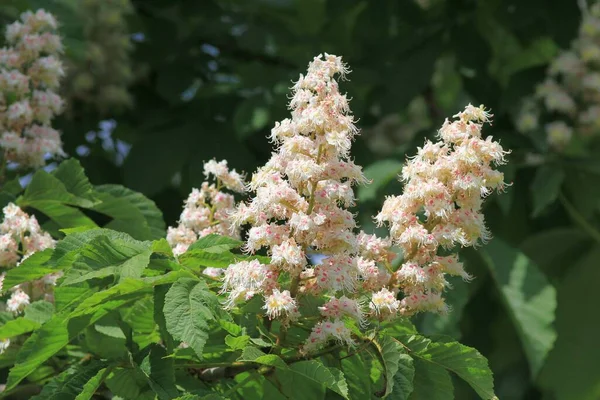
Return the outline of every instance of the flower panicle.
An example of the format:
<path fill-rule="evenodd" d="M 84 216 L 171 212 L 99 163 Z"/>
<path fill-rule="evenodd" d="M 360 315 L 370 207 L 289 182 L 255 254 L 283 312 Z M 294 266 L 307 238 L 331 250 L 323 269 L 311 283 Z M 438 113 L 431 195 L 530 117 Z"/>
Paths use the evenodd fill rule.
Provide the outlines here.
<path fill-rule="evenodd" d="M 61 38 L 56 33 L 58 24 L 53 15 L 43 10 L 29 11 L 22 14 L 20 20 L 8 26 L 5 32 L 6 41 L 10 47 L 0 48 L 0 145 L 3 149 L 7 160 L 18 163 L 22 167 L 38 168 L 44 166 L 48 158 L 65 156 L 59 132 L 51 127 L 52 120 L 63 111 L 65 101 L 57 94 L 61 79 L 65 73 L 60 56 L 63 50 Z"/>

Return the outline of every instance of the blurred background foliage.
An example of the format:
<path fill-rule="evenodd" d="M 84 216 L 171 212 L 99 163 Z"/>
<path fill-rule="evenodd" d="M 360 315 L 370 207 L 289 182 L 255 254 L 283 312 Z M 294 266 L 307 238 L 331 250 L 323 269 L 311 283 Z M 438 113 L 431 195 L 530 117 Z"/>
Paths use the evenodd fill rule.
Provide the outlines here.
<path fill-rule="evenodd" d="M 458 280 L 448 295 L 454 311 L 445 317 L 426 315 L 415 318 L 423 333 L 450 335 L 480 350 L 488 359 L 495 374 L 497 393 L 500 399 L 592 400 L 600 398 L 600 320 L 597 316 L 600 303 L 600 232 L 600 153 L 594 143 L 577 155 L 550 153 L 532 139 L 516 132 L 514 120 L 521 103 L 544 78 L 547 65 L 576 38 L 583 6 L 572 0 L 379 0 L 1 0 L 0 26 L 14 20 L 21 11 L 42 7 L 54 13 L 61 22 L 69 68 L 64 93 L 71 104 L 59 122 L 67 153 L 80 159 L 93 184 L 118 183 L 141 192 L 155 200 L 169 225 L 177 222 L 183 198 L 203 181 L 202 164 L 210 158 L 227 159 L 232 167 L 250 173 L 269 158 L 271 146 L 266 137 L 274 122 L 287 117 L 287 90 L 315 55 L 325 52 L 342 55 L 354 71 L 342 86 L 352 99 L 351 107 L 363 132 L 352 148 L 356 163 L 364 165 L 373 184 L 358 191 L 363 229 L 375 230 L 371 219 L 387 194 L 398 193 L 402 186 L 395 179 L 406 156 L 414 153 L 425 137 L 433 137 L 444 120 L 470 103 L 487 105 L 495 114 L 493 126 L 486 130 L 512 151 L 505 173 L 512 185 L 506 194 L 491 201 L 485 213 L 495 238 L 485 250 L 463 254 L 475 279 L 470 285 Z M 456 381 L 456 399 L 469 399 L 473 393 Z"/>

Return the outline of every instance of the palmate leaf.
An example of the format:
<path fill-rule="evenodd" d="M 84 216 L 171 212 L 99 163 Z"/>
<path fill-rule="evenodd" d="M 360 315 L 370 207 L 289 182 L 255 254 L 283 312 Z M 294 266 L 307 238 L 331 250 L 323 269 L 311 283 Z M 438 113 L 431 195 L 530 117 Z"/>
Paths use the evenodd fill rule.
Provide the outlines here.
<path fill-rule="evenodd" d="M 408 398 L 413 389 L 414 368 L 412 359 L 404 351 L 400 343 L 391 337 L 384 336 L 380 339 L 373 342 L 378 353 L 378 356 L 384 368 L 385 388 L 383 395 L 393 399 L 403 400 Z"/>
<path fill-rule="evenodd" d="M 536 265 L 524 254 L 496 238 L 485 247 L 481 253 L 487 264 L 504 301 L 508 312 L 512 319 L 527 356 L 533 376 L 538 374 L 556 338 L 556 334 L 553 324 L 555 316 L 556 302 L 556 291 Z"/>
<path fill-rule="evenodd" d="M 418 335 L 400 337 L 400 341 L 411 350 L 410 355 L 416 360 L 422 361 L 419 365 L 428 368 L 432 366 L 434 370 L 427 372 L 428 376 L 440 381 L 443 385 L 447 381 L 439 369 L 440 367 L 455 374 L 468 383 L 477 393 L 481 398 L 487 400 L 491 399 L 498 400 L 494 393 L 494 387 L 493 376 L 487 361 L 478 351 L 474 349 L 456 342 L 433 342 L 429 339 Z M 422 388 L 417 392 L 423 393 Z"/>
<path fill-rule="evenodd" d="M 213 321 L 218 321 L 216 315 L 220 314 L 220 305 L 217 296 L 210 292 L 205 282 L 194 279 L 189 279 L 185 278 L 178 281 L 173 284 L 166 295 L 163 310 L 166 322 L 166 329 L 175 339 L 186 343 L 194 350 L 198 357 L 202 358 L 203 349 L 208 337 L 209 324 Z"/>
<path fill-rule="evenodd" d="M 171 283 L 182 277 L 191 275 L 185 271 L 174 271 L 163 276 L 151 278 L 142 278 L 137 280 L 127 279 L 108 289 L 90 295 L 90 291 L 79 293 L 69 304 L 76 306 L 69 312 L 66 304 L 65 311 L 55 315 L 30 336 L 25 342 L 18 354 L 15 366 L 10 370 L 6 390 L 10 390 L 65 346 L 75 337 L 79 335 L 84 329 L 93 324 L 109 313 L 133 302 L 148 293 L 153 286 Z M 83 295 L 84 300 L 80 301 Z"/>

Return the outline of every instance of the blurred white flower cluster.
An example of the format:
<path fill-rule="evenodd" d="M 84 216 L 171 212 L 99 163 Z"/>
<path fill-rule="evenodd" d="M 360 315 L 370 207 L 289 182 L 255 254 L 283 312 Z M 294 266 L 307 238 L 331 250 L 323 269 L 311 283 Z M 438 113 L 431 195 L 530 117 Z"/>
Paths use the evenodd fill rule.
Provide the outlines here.
<path fill-rule="evenodd" d="M 593 136 L 597 136 L 600 131 L 600 4 L 596 3 L 584 12 L 583 18 L 577 39 L 573 41 L 570 49 L 562 52 L 556 57 L 548 68 L 546 80 L 537 86 L 535 96 L 526 100 L 516 120 L 517 127 L 522 133 L 532 132 L 542 128 L 545 132 L 547 143 L 554 149 L 560 151 L 571 142 L 575 134 L 582 139 Z M 548 121 L 541 126 L 541 118 Z"/>
<path fill-rule="evenodd" d="M 18 163 L 20 166 L 38 168 L 44 166 L 47 157 L 64 156 L 59 132 L 51 127 L 51 120 L 63 110 L 63 99 L 56 93 L 60 79 L 64 74 L 62 63 L 58 56 L 62 51 L 61 39 L 55 32 L 57 28 L 57 21 L 52 15 L 41 9 L 33 13 L 29 11 L 21 14 L 21 20 L 6 27 L 5 37 L 9 47 L 0 48 L 0 146 L 3 148 L 6 160 Z"/>
<path fill-rule="evenodd" d="M 265 248 L 272 261 L 265 265 L 257 260 L 234 263 L 225 271 L 223 291 L 228 297 L 227 308 L 260 295 L 264 298 L 265 316 L 280 319 L 284 333 L 287 325 L 300 317 L 304 297 L 317 296 L 326 301 L 315 310 L 321 315 L 303 347 L 304 352 L 317 349 L 332 339 L 351 345 L 353 341 L 348 321 L 353 320 L 358 327 L 365 326 L 370 318 L 381 320 L 422 311 L 446 311 L 442 293 L 447 284 L 443 273 L 469 277 L 455 255 L 442 256 L 437 253 L 442 248 L 450 250 L 456 245 L 471 246 L 489 237 L 480 210 L 482 198 L 493 190 L 504 188 L 503 175 L 492 168 L 491 164 L 503 162 L 505 153 L 500 145 L 490 139 L 481 139 L 481 127 L 490 115 L 482 108 L 468 106 L 455 122 L 446 121 L 440 132 L 442 141 L 435 144 L 428 142 L 406 166 L 403 176 L 407 183 L 403 196 L 388 198 L 376 220 L 390 224 L 392 240 L 356 231 L 355 216 L 348 209 L 354 205 L 353 184 L 367 182 L 360 167 L 349 158 L 353 138 L 358 132 L 345 95 L 340 94 L 335 75 L 344 78 L 348 70 L 340 57 L 327 54 L 317 56 L 309 65 L 307 74 L 295 83 L 290 104 L 293 117 L 277 123 L 271 132 L 271 139 L 278 147 L 267 164 L 254 173 L 249 186 L 254 195 L 248 203 L 241 203 L 230 217 L 236 228 L 248 222 L 251 226 L 243 249 L 250 254 Z M 405 264 L 395 272 L 390 264 L 396 255 L 391 249 L 393 241 L 404 249 Z M 323 257 L 317 265 L 311 265 L 308 261 L 315 253 Z"/>
<path fill-rule="evenodd" d="M 55 241 L 48 233 L 43 231 L 34 216 L 30 216 L 13 203 L 9 203 L 3 210 L 4 219 L 0 226 L 0 267 L 7 268 L 17 268 L 23 261 L 36 252 L 55 247 Z M 56 273 L 47 275 L 41 279 L 20 284 L 10 289 L 11 294 L 5 305 L 6 310 L 15 314 L 21 313 L 27 305 L 36 300 L 54 301 L 53 293 L 56 282 L 62 273 Z M 0 354 L 9 344 L 8 339 L 0 342 Z M 3 291 L 4 273 L 0 278 L 0 291 Z"/>
<path fill-rule="evenodd" d="M 212 233 L 239 238 L 240 234 L 239 228 L 232 227 L 229 218 L 235 207 L 235 199 L 233 195 L 225 192 L 221 189 L 226 189 L 242 194 L 245 190 L 244 177 L 234 170 L 229 170 L 226 160 L 218 162 L 212 160 L 204 163 L 204 174 L 207 179 L 212 175 L 217 183 L 203 182 L 200 189 L 193 189 L 186 201 L 177 227 L 169 227 L 167 237 L 168 242 L 173 248 L 174 254 L 179 255 L 184 253 L 190 245 L 200 238 Z"/>

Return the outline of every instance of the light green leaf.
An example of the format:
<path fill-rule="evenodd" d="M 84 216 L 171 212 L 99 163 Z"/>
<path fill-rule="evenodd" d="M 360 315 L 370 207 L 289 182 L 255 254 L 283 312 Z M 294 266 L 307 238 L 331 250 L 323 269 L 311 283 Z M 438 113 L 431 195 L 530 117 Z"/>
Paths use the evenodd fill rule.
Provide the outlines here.
<path fill-rule="evenodd" d="M 533 376 L 537 376 L 556 338 L 556 334 L 553 324 L 555 316 L 556 302 L 556 290 L 533 262 L 521 252 L 496 238 L 487 245 L 481 253 L 488 266 L 518 333 L 528 359 Z"/>
<path fill-rule="evenodd" d="M 8 321 L 0 327 L 0 340 L 14 337 L 22 334 L 31 332 L 40 327 L 41 323 L 28 319 L 24 317 L 20 317 L 13 320 Z"/>
<path fill-rule="evenodd" d="M 200 358 L 202 357 L 203 349 L 207 339 L 210 322 L 216 321 L 215 314 L 217 314 L 220 307 L 218 299 L 208 288 L 204 282 L 191 279 L 181 279 L 173 284 L 167 293 L 165 298 L 164 313 L 166 321 L 166 328 L 175 339 L 186 343 L 193 349 Z"/>
<path fill-rule="evenodd" d="M 231 264 L 236 262 L 236 258 L 235 255 L 229 252 L 216 253 L 208 252 L 204 250 L 194 250 L 192 249 L 179 256 L 179 262 L 186 267 L 193 269 L 201 266 L 205 267 L 226 268 Z"/>
<path fill-rule="evenodd" d="M 226 331 L 230 334 L 234 336 L 239 336 L 242 332 L 242 328 L 238 325 L 232 322 L 222 319 L 220 320 L 219 321 L 219 325 Z"/>
<path fill-rule="evenodd" d="M 51 273 L 57 272 L 58 270 L 44 265 L 50 258 L 53 252 L 53 249 L 47 249 L 42 251 L 34 253 L 19 265 L 19 267 L 9 269 L 6 273 L 3 286 L 8 289 L 25 282 L 27 282 L 39 279 Z"/>
<path fill-rule="evenodd" d="M 201 250 L 208 253 L 223 253 L 235 248 L 241 247 L 242 242 L 236 239 L 231 238 L 226 236 L 222 236 L 215 234 L 210 234 L 201 238 L 190 246 L 188 250 Z"/>
<path fill-rule="evenodd" d="M 550 205 L 556 200 L 560 192 L 561 186 L 565 177 L 564 171 L 558 165 L 544 165 L 537 169 L 535 177 L 531 186 L 531 190 L 533 198 L 533 206 L 532 217 L 537 217 Z"/>
<path fill-rule="evenodd" d="M 81 392 L 77 396 L 74 400 L 90 400 L 111 371 L 113 368 L 103 368 L 98 371 L 96 375 L 87 382 L 84 386 Z"/>
<path fill-rule="evenodd" d="M 235 337 L 228 335 L 225 338 L 225 342 L 233 351 L 240 350 L 244 349 L 248 344 L 250 340 L 250 336 L 245 335 L 241 336 Z"/>

